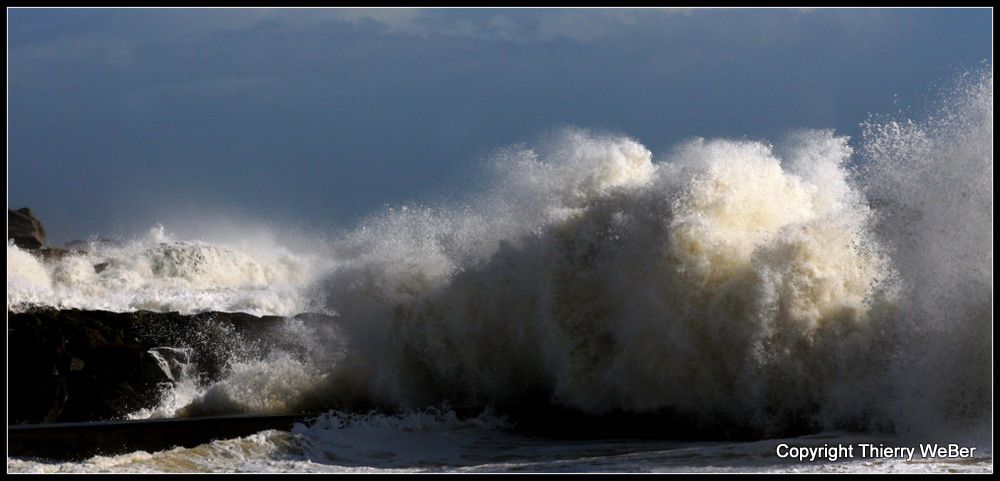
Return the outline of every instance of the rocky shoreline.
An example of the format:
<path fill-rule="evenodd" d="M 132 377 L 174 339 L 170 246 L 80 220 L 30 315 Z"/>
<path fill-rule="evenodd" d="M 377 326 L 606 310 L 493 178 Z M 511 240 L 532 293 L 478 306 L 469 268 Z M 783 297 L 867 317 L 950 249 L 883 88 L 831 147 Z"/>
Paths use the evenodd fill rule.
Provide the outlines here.
<path fill-rule="evenodd" d="M 15 210 L 8 209 L 8 241 L 13 243 L 20 248 L 29 251 L 45 260 L 60 258 L 69 254 L 81 252 L 80 250 L 71 248 L 60 248 L 49 245 L 45 229 L 29 208 L 23 208 Z M 73 241 L 78 244 L 82 244 L 82 241 Z"/>
<path fill-rule="evenodd" d="M 29 436 L 30 424 L 40 429 L 55 424 L 124 420 L 136 412 L 157 407 L 163 395 L 184 376 L 193 376 L 187 368 L 194 367 L 197 382 L 206 385 L 222 378 L 233 359 L 258 359 L 275 350 L 305 359 L 308 355 L 299 340 L 291 339 L 282 331 L 290 319 L 321 329 L 335 328 L 338 321 L 329 315 L 305 313 L 292 318 L 213 311 L 190 314 L 148 311 L 118 312 L 37 306 L 24 309 L 8 307 L 8 426 L 22 425 L 18 435 Z M 476 406 L 451 406 L 460 417 L 475 416 L 487 408 L 510 419 L 521 430 L 547 437 L 577 439 L 600 437 L 620 437 L 674 439 L 759 439 L 766 434 L 736 419 L 708 419 L 683 416 L 668 409 L 646 413 L 613 412 L 596 415 L 542 402 L 518 405 Z M 27 208 L 9 212 L 9 240 L 41 258 L 71 254 L 73 250 L 49 247 L 42 226 Z M 362 412 L 381 409 L 392 412 L 394 407 L 363 404 L 332 405 L 329 398 L 308 404 L 308 412 L 320 412 L 334 407 Z M 806 424 L 790 427 L 782 434 L 799 435 L 814 432 L 816 427 Z M 188 416 L 241 415 L 237 412 L 202 412 L 195 409 Z M 246 418 L 240 422 L 248 429 L 254 422 Z"/>
<path fill-rule="evenodd" d="M 284 318 L 276 316 L 258 317 L 242 313 L 208 312 L 190 315 L 144 311 L 122 313 L 70 309 L 36 308 L 21 312 L 8 312 L 8 354 L 10 363 L 8 382 L 8 424 L 122 419 L 130 413 L 157 405 L 162 390 L 175 381 L 177 363 L 194 362 L 205 380 L 217 378 L 225 368 L 231 348 L 262 350 L 268 348 L 268 339 L 273 339 Z M 174 359 L 176 352 L 190 353 L 191 359 Z M 326 316 L 303 314 L 299 318 L 320 319 Z"/>
<path fill-rule="evenodd" d="M 114 312 L 98 310 L 60 309 L 42 306 L 12 308 L 9 304 L 7 316 L 8 356 L 8 424 L 58 423 L 123 419 L 132 412 L 157 406 L 163 392 L 178 380 L 181 364 L 196 365 L 201 380 L 210 381 L 220 376 L 235 349 L 247 353 L 269 349 L 270 340 L 280 338 L 275 332 L 285 318 L 277 316 L 260 317 L 238 312 L 207 312 L 185 315 L 175 312 Z M 42 260 L 57 258 L 79 251 L 49 245 L 44 227 L 28 207 L 15 210 L 8 209 L 8 241 Z M 302 314 L 299 319 L 327 319 L 322 315 Z"/>
<path fill-rule="evenodd" d="M 242 313 L 209 312 L 192 315 L 143 311 L 124 313 L 68 309 L 37 308 L 24 312 L 8 313 L 9 358 L 11 363 L 9 380 L 9 424 L 60 423 L 125 419 L 128 414 L 157 405 L 162 391 L 175 381 L 172 363 L 181 360 L 169 358 L 170 348 L 182 348 L 192 356 L 184 362 L 194 362 L 206 383 L 218 378 L 224 371 L 233 347 L 239 346 L 245 356 L 248 348 L 262 353 L 270 349 L 294 350 L 296 346 L 283 342 L 280 330 L 287 319 L 279 316 L 258 317 Z M 764 434 L 753 429 L 737 428 L 738 422 L 706 425 L 667 410 L 642 414 L 619 412 L 591 415 L 556 406 L 528 404 L 491 406 L 490 410 L 506 416 L 523 431 L 551 438 L 582 439 L 598 437 L 620 437 L 674 439 L 760 439 Z M 301 314 L 294 317 L 305 323 L 331 323 L 333 317 L 317 314 Z M 452 407 L 460 417 L 477 416 L 486 406 Z M 799 435 L 814 432 L 812 426 L 798 426 L 784 434 Z"/>

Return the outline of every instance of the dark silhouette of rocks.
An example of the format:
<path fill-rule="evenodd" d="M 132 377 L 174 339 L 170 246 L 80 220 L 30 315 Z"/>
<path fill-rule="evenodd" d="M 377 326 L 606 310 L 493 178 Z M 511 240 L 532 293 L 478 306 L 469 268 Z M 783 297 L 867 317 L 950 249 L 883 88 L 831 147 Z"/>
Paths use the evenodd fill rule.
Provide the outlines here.
<path fill-rule="evenodd" d="M 8 384 L 8 424 L 122 419 L 129 413 L 158 405 L 162 390 L 175 380 L 177 360 L 165 356 L 171 347 L 189 350 L 201 378 L 207 381 L 218 378 L 232 356 L 256 356 L 273 347 L 282 336 L 274 334 L 284 320 L 279 316 L 258 317 L 242 313 L 209 312 L 192 315 L 143 311 L 125 313 L 38 308 L 23 312 L 8 312 L 8 353 L 10 361 Z M 321 322 L 327 318 L 313 316 Z"/>
<path fill-rule="evenodd" d="M 141 449 L 151 451 L 178 446 L 193 446 L 216 439 L 246 435 L 265 429 L 287 429 L 331 408 L 360 412 L 401 412 L 394 406 L 342 404 L 342 400 L 326 399 L 320 404 L 299 406 L 291 413 L 241 413 L 188 412 L 172 419 L 122 421 L 127 414 L 158 405 L 162 391 L 188 372 L 184 366 L 197 366 L 197 377 L 207 384 L 221 377 L 230 361 L 241 356 L 257 357 L 276 347 L 296 356 L 294 339 L 284 339 L 280 332 L 286 318 L 272 316 L 258 317 L 241 313 L 207 312 L 193 315 L 144 311 L 125 313 L 40 308 L 20 313 L 8 313 L 9 368 L 8 389 L 8 424 L 9 450 L 16 456 L 42 456 L 54 459 L 80 459 L 97 453 L 114 454 Z M 474 417 L 486 410 L 507 418 L 519 431 L 546 438 L 565 439 L 636 438 L 696 440 L 758 440 L 769 434 L 738 419 L 685 415 L 668 408 L 646 413 L 622 412 L 593 414 L 545 402 L 454 407 L 459 418 Z M 818 427 L 807 423 L 786 427 L 777 433 L 781 438 L 816 433 Z M 318 314 L 299 314 L 295 322 L 335 324 L 335 318 Z"/>
<path fill-rule="evenodd" d="M 20 209 L 14 210 L 8 209 L 8 239 L 13 240 L 16 245 L 23 249 L 39 249 L 46 246 L 47 239 L 45 231 L 40 221 L 34 217 L 30 209 L 25 207 Z"/>

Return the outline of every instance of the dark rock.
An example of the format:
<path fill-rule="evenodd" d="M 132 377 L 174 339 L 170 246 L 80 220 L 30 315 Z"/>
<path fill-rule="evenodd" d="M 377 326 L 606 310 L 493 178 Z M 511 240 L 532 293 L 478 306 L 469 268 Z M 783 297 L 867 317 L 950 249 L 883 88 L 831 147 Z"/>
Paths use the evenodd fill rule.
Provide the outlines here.
<path fill-rule="evenodd" d="M 38 249 L 44 247 L 47 241 L 45 231 L 40 221 L 34 217 L 29 208 L 23 208 L 16 210 L 12 210 L 8 209 L 8 239 L 13 240 L 16 245 L 23 249 Z"/>
<path fill-rule="evenodd" d="M 164 386 L 190 374 L 190 367 L 196 366 L 198 379 L 208 383 L 219 378 L 231 361 L 245 357 L 257 358 L 275 347 L 296 356 L 296 339 L 282 336 L 281 328 L 289 320 L 275 316 L 257 317 L 241 313 L 207 312 L 193 315 L 144 311 L 122 313 L 44 308 L 18 313 L 8 312 L 8 425 L 118 420 L 130 413 L 157 405 Z M 460 418 L 473 417 L 487 409 L 508 419 L 520 431 L 543 437 L 563 439 L 638 438 L 700 440 L 754 440 L 767 436 L 790 437 L 818 432 L 819 426 L 806 423 L 765 431 L 744 420 L 719 415 L 691 415 L 668 408 L 648 413 L 616 412 L 592 414 L 543 402 L 459 407 L 454 410 Z M 46 439 L 70 444 L 55 448 L 53 456 L 92 454 L 88 449 L 127 446 L 144 449 L 158 449 L 179 443 L 178 438 L 164 434 L 174 426 L 203 426 L 197 423 L 147 421 L 142 423 L 104 423 L 73 426 L 16 426 L 10 442 L 21 445 L 20 452 L 37 455 L 46 452 Z M 364 397 L 345 392 L 334 402 L 328 397 L 312 405 L 296 406 L 295 411 L 322 412 L 332 407 L 360 412 L 376 410 L 392 413 L 394 407 L 365 404 Z M 302 314 L 294 317 L 294 323 L 310 323 L 312 327 L 336 327 L 336 318 L 318 314 Z M 195 404 L 180 414 L 190 416 L 216 415 Z M 222 428 L 214 425 L 196 436 L 222 436 Z M 176 432 L 188 442 L 203 442 L 191 432 Z M 246 417 L 247 423 L 256 423 L 266 417 Z M 234 428 L 239 422 L 219 421 Z"/>
<path fill-rule="evenodd" d="M 280 339 L 275 333 L 285 319 L 273 316 L 263 319 L 248 314 L 212 312 L 189 315 L 143 311 L 123 313 L 42 308 L 19 313 L 8 312 L 8 354 L 11 364 L 8 381 L 8 423 L 65 422 L 119 419 L 132 412 L 157 405 L 164 384 L 176 380 L 179 362 L 193 362 L 197 367 L 199 377 L 207 382 L 218 378 L 232 359 L 260 355 L 271 347 L 270 339 Z M 187 353 L 188 359 L 163 356 L 173 348 Z"/>

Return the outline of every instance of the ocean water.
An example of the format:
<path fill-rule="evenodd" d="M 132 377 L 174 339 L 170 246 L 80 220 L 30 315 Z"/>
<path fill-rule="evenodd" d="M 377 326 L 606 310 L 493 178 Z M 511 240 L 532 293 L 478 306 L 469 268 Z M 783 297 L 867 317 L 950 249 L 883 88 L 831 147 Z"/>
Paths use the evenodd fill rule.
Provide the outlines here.
<path fill-rule="evenodd" d="M 115 310 L 242 311 L 264 316 L 321 311 L 335 320 L 320 326 L 287 319 L 284 333 L 299 349 L 232 359 L 223 377 L 207 381 L 183 374 L 155 409 L 133 413 L 132 418 L 178 416 L 193 412 L 238 413 L 378 405 L 408 414 L 354 414 L 334 410 L 289 432 L 269 431 L 192 448 L 97 458 L 74 464 L 8 457 L 9 472 L 312 471 L 969 472 L 992 472 L 992 182 L 993 82 L 991 70 L 963 77 L 932 114 L 917 120 L 872 117 L 857 143 L 826 130 L 802 130 L 772 142 L 729 139 L 692 139 L 657 157 L 634 138 L 569 129 L 533 145 L 514 145 L 497 153 L 481 193 L 448 205 L 396 207 L 369 217 L 356 228 L 306 250 L 293 250 L 272 239 L 232 242 L 174 238 L 162 225 L 127 243 L 94 242 L 74 255 L 46 262 L 8 243 L 8 311 L 39 305 Z M 531 436 L 500 415 L 460 419 L 445 407 L 502 405 L 556 405 L 596 415 L 669 409 L 710 429 L 749 429 L 765 437 L 757 442 L 658 441 L 619 439 L 563 441 Z M 866 457 L 814 461 L 780 459 L 775 451 L 782 442 L 790 446 L 955 444 L 977 448 L 969 459 Z M 786 433 L 804 429 L 821 434 L 785 439 Z"/>
<path fill-rule="evenodd" d="M 691 442 L 614 439 L 575 441 L 557 441 L 520 434 L 502 419 L 485 415 L 462 421 L 450 413 L 424 412 L 404 416 L 328 414 L 310 424 L 299 424 L 291 431 L 265 431 L 246 437 L 218 441 L 192 448 L 177 448 L 151 453 L 142 451 L 116 456 L 96 456 L 83 462 L 65 463 L 40 460 L 8 459 L 9 472 L 52 473 L 259 472 L 322 473 L 504 472 L 508 473 L 541 472 L 561 473 L 600 472 L 652 473 L 657 472 L 701 473 L 755 473 L 778 472 L 815 473 L 979 473 L 992 471 L 992 452 L 986 451 L 969 458 L 937 459 L 922 457 L 918 448 L 913 458 L 862 457 L 859 445 L 910 446 L 908 442 L 894 437 L 832 432 L 790 439 L 774 439 L 751 442 Z M 778 458 L 776 451 L 781 444 L 815 448 L 839 444 L 854 445 L 855 458 L 803 460 Z"/>

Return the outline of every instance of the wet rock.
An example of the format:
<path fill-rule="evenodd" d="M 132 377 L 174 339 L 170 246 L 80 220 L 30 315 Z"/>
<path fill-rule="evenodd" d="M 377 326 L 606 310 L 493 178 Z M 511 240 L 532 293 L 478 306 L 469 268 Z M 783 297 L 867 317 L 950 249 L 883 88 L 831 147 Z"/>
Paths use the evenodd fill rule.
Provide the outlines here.
<path fill-rule="evenodd" d="M 210 312 L 192 315 L 143 311 L 126 313 L 41 308 L 18 313 L 8 312 L 8 353 L 11 365 L 8 381 L 8 423 L 64 422 L 119 419 L 137 410 L 157 406 L 164 384 L 176 381 L 185 363 L 195 363 L 198 378 L 209 382 L 219 377 L 232 358 L 259 356 L 271 347 L 284 318 L 272 316 L 261 318 L 241 313 Z"/>
<path fill-rule="evenodd" d="M 46 246 L 47 239 L 45 231 L 40 221 L 34 217 L 29 208 L 20 208 L 22 209 L 12 210 L 8 209 L 8 239 L 13 240 L 16 245 L 23 249 L 39 249 Z"/>

